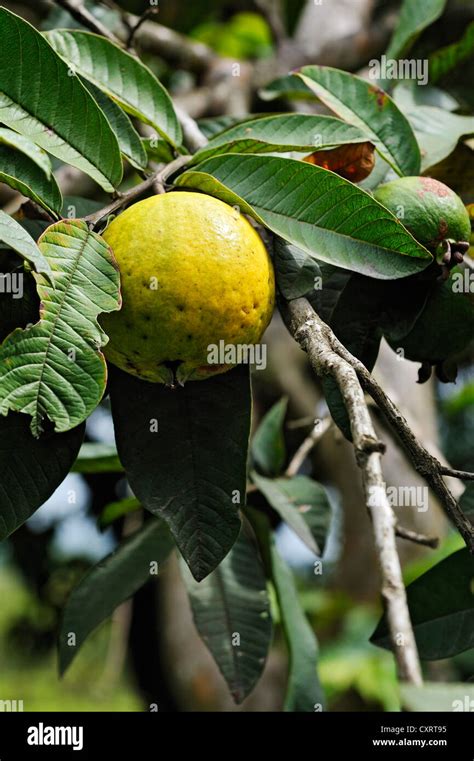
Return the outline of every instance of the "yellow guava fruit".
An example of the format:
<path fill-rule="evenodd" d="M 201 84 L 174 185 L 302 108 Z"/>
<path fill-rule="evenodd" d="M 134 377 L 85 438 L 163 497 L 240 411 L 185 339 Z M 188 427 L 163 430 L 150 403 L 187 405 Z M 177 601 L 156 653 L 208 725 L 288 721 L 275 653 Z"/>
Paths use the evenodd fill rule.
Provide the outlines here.
<path fill-rule="evenodd" d="M 144 380 L 172 385 L 190 380 L 200 380 L 231 369 L 237 356 L 233 348 L 253 345 L 259 342 L 271 318 L 275 299 L 275 284 L 272 263 L 261 238 L 243 215 L 217 198 L 198 193 L 177 191 L 150 197 L 131 206 L 111 222 L 103 236 L 112 249 L 120 269 L 123 306 L 119 312 L 101 315 L 101 323 L 110 340 L 103 349 L 107 359 L 123 370 Z"/>

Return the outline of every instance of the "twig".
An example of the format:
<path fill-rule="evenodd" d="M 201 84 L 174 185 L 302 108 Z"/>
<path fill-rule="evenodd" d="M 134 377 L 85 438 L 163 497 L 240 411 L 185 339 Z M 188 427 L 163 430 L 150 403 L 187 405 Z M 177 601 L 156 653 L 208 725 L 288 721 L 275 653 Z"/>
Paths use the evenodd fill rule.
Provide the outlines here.
<path fill-rule="evenodd" d="M 84 217 L 85 221 L 94 226 L 102 219 L 120 209 L 137 198 L 156 184 L 162 184 L 173 174 L 188 163 L 192 156 L 179 156 L 179 157 L 151 175 L 144 181 L 131 188 L 109 204 L 98 211 Z"/>
<path fill-rule="evenodd" d="M 439 545 L 439 538 L 435 537 L 430 537 L 406 528 L 398 524 L 397 524 L 395 528 L 396 535 L 399 537 L 421 545 L 430 547 L 436 549 Z"/>
<path fill-rule="evenodd" d="M 152 16 L 158 13 L 159 8 L 155 6 L 147 9 L 139 18 L 136 22 L 135 25 L 130 27 L 130 29 L 126 44 L 127 50 L 133 47 L 133 41 L 135 36 L 142 24 Z"/>
<path fill-rule="evenodd" d="M 443 475 L 461 478 L 460 474 L 469 475 L 461 471 L 456 471 L 444 466 L 432 455 L 425 448 L 416 438 L 404 417 L 392 401 L 378 384 L 363 364 L 348 351 L 326 325 L 332 349 L 341 357 L 346 360 L 356 372 L 363 388 L 372 398 L 398 437 L 403 447 L 409 456 L 414 468 L 425 480 L 439 499 L 464 540 L 470 552 L 474 555 L 474 526 L 464 514 L 455 498 L 443 480 Z"/>
<path fill-rule="evenodd" d="M 474 480 L 474 473 L 472 472 L 465 471 L 451 468 L 447 466 L 440 465 L 439 470 L 441 474 L 445 476 L 457 478 L 461 480 Z"/>
<path fill-rule="evenodd" d="M 56 4 L 60 6 L 68 12 L 74 19 L 94 33 L 105 37 L 115 43 L 121 44 L 115 35 L 97 19 L 94 16 L 84 5 L 82 0 L 55 0 Z"/>
<path fill-rule="evenodd" d="M 307 353 L 312 367 L 318 376 L 331 375 L 336 382 L 342 395 L 351 423 L 351 429 L 357 462 L 361 470 L 367 507 L 372 520 L 375 542 L 382 578 L 381 592 L 386 604 L 391 641 L 400 679 L 419 685 L 423 682 L 416 644 L 409 614 L 399 557 L 397 551 L 395 536 L 396 520 L 387 496 L 381 465 L 381 453 L 384 448 L 377 438 L 357 374 L 349 362 L 334 350 L 329 337 L 332 332 L 313 310 L 307 300 L 300 298 L 283 305 L 283 316 L 293 337 Z"/>
<path fill-rule="evenodd" d="M 332 419 L 328 416 L 322 420 L 318 420 L 315 424 L 311 432 L 303 441 L 295 453 L 288 466 L 285 472 L 286 477 L 292 477 L 298 473 L 304 461 L 310 452 L 318 442 L 330 428 L 332 424 Z"/>
<path fill-rule="evenodd" d="M 196 121 L 192 118 L 180 107 L 175 104 L 175 110 L 176 114 L 183 130 L 184 144 L 191 152 L 195 152 L 206 145 L 208 141 L 197 125 Z"/>

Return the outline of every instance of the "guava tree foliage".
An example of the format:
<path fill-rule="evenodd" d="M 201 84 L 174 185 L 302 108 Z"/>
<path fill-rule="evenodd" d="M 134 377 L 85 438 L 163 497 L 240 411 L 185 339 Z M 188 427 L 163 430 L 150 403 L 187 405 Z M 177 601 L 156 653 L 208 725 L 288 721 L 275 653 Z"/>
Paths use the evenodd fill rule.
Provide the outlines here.
<path fill-rule="evenodd" d="M 1 270 L 6 287 L 0 298 L 0 540 L 5 540 L 37 510 L 70 472 L 124 471 L 134 496 L 110 506 L 102 517 L 103 526 L 143 507 L 143 524 L 79 582 L 65 608 L 59 643 L 60 670 L 64 672 L 91 631 L 158 571 L 177 547 L 196 625 L 238 703 L 248 695 L 261 675 L 273 635 L 268 589 L 271 584 L 288 648 L 290 664 L 285 709 L 311 712 L 325 703 L 317 676 L 318 645 L 299 603 L 292 573 L 276 549 L 273 528 L 284 520 L 319 559 L 332 521 L 329 499 L 323 486 L 305 475 L 288 475 L 283 433 L 287 401 L 278 402 L 264 417 L 249 444 L 252 405 L 249 368 L 245 364 L 214 378 L 174 388 L 142 381 L 107 364 L 102 351 L 107 339 L 99 315 L 121 309 L 120 278 L 112 252 L 101 236 L 112 213 L 121 213 L 123 176 L 143 178 L 143 192 L 151 192 L 156 162 L 169 166 L 166 191 L 186 189 L 209 194 L 241 210 L 263 228 L 271 249 L 281 304 L 304 295 L 348 350 L 372 370 L 383 335 L 395 351 L 447 377 L 455 359 L 467 351 L 473 338 L 474 316 L 468 268 L 461 261 L 442 278 L 439 261 L 371 194 L 379 184 L 398 176 L 417 176 L 450 153 L 461 135 L 474 133 L 474 119 L 419 104 L 402 90 L 395 99 L 372 82 L 336 69 L 310 65 L 270 84 L 260 95 L 269 100 L 295 92 L 323 103 L 332 115 L 282 113 L 203 123 L 207 144 L 190 154 L 170 96 L 151 70 L 138 58 L 110 40 L 82 29 L 41 32 L 6 9 L 0 9 L 0 179 L 29 199 L 19 215 L 0 214 Z M 474 646 L 474 609 L 471 592 L 472 564 L 468 549 L 459 551 L 409 586 L 408 599 L 421 658 L 440 659 Z M 63 198 L 52 170 L 60 161 L 87 173 L 112 199 L 104 210 L 85 198 Z M 111 451 L 83 441 L 86 419 L 107 394 L 111 402 L 117 449 Z M 346 437 L 352 439 L 349 420 L 340 392 L 329 376 L 322 381 L 330 413 Z M 384 619 L 372 638 L 377 645 L 391 647 Z M 444 139 L 444 156 L 432 137 L 437 128 Z M 141 137 L 137 124 L 149 125 L 151 137 Z M 400 50 L 409 43 L 400 27 Z M 361 175 L 360 155 L 369 167 Z"/>

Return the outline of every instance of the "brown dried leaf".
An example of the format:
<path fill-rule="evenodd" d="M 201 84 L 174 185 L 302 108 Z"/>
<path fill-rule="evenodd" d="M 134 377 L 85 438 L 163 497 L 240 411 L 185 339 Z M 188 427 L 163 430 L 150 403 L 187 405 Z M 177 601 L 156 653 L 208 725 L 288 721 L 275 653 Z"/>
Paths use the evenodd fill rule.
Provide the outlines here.
<path fill-rule="evenodd" d="M 338 174 L 342 177 L 353 182 L 359 182 L 363 180 L 371 173 L 375 163 L 374 146 L 370 141 L 366 142 L 347 145 L 343 145 L 331 150 L 317 151 L 305 157 L 304 161 L 332 171 Z"/>

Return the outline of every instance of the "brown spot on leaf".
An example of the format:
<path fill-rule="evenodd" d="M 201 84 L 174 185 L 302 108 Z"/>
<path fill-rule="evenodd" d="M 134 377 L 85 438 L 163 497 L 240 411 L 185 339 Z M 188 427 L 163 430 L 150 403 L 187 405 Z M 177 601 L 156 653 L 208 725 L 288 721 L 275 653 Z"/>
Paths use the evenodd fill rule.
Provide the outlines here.
<path fill-rule="evenodd" d="M 375 163 L 374 145 L 370 141 L 362 143 L 358 143 L 340 146 L 334 149 L 330 150 L 317 151 L 304 158 L 303 161 L 313 164 L 332 171 L 353 182 L 359 182 L 365 179 L 371 172 Z"/>

